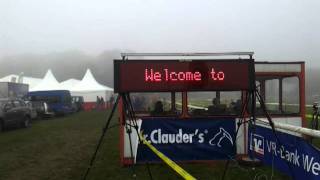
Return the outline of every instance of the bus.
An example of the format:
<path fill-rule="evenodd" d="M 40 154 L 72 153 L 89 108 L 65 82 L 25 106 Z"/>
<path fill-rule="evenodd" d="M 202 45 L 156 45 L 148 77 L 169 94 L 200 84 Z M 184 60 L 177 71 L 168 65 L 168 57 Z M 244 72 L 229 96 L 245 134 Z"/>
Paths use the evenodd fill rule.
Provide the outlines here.
<path fill-rule="evenodd" d="M 72 104 L 72 100 L 71 96 L 70 91 L 66 90 L 51 90 L 49 91 L 37 91 L 29 92 L 27 95 L 27 99 L 28 99 L 33 102 L 37 101 L 41 101 L 46 102 L 49 106 L 49 110 L 53 112 L 55 116 L 56 115 L 62 115 L 69 114 L 73 112 Z"/>

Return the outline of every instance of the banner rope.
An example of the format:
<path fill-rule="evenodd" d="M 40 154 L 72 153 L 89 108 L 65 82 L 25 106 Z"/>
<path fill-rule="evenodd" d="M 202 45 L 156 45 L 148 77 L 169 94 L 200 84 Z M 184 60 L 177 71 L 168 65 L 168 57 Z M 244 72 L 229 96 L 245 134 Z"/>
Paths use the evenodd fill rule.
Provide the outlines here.
<path fill-rule="evenodd" d="M 139 134 L 139 135 L 142 140 L 143 144 L 144 144 L 163 161 L 176 172 L 182 177 L 187 180 L 196 180 L 196 178 L 195 178 L 186 171 L 173 161 L 165 155 L 159 151 L 149 142 L 143 137 L 142 133 Z"/>

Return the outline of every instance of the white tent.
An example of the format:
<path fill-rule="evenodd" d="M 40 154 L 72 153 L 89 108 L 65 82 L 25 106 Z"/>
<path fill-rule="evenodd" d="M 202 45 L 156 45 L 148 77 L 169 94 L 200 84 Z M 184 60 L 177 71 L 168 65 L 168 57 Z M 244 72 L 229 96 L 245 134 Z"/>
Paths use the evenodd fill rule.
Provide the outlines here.
<path fill-rule="evenodd" d="M 41 81 L 38 85 L 33 88 L 30 89 L 30 91 L 35 91 L 52 90 L 62 90 L 59 83 L 54 76 L 51 70 L 49 69 L 42 80 Z"/>
<path fill-rule="evenodd" d="M 82 80 L 76 85 L 71 89 L 71 94 L 75 96 L 83 96 L 84 98 L 84 102 L 96 102 L 97 98 L 97 96 L 101 98 L 102 96 L 105 101 L 108 101 L 110 97 L 113 93 L 113 89 L 102 84 L 98 83 L 92 74 L 89 68 L 87 70 Z"/>
<path fill-rule="evenodd" d="M 60 87 L 61 89 L 70 90 L 70 91 L 80 82 L 82 81 L 76 79 L 70 78 L 72 79 L 69 79 L 60 83 Z"/>
<path fill-rule="evenodd" d="M 11 74 L 11 75 L 6 76 L 0 79 L 0 82 L 9 82 L 20 83 L 27 84 L 29 85 L 29 89 L 31 89 L 38 85 L 41 81 L 43 79 L 30 77 L 24 76 L 20 76 L 15 74 Z"/>

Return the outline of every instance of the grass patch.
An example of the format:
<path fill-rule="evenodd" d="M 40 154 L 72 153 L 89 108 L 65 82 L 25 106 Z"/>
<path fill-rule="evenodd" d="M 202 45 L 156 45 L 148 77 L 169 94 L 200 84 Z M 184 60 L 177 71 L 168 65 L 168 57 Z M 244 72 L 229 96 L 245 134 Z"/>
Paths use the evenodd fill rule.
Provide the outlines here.
<path fill-rule="evenodd" d="M 82 112 L 80 113 L 60 118 L 38 121 L 34 122 L 32 127 L 27 129 L 17 129 L 6 131 L 0 134 L 0 179 L 15 179 L 42 180 L 81 179 L 87 167 L 109 112 Z M 89 175 L 89 179 L 99 180 L 100 179 L 132 179 L 133 168 L 129 167 L 121 167 L 119 160 L 119 129 L 116 127 L 109 130 L 105 138 L 102 146 L 98 154 L 96 162 Z M 224 162 L 220 162 L 213 164 L 179 164 L 191 174 L 199 179 L 221 179 L 222 173 L 224 166 Z M 233 162 L 230 166 L 226 179 L 251 179 L 260 174 L 266 174 L 270 179 L 271 169 L 267 167 L 258 168 L 254 169 L 241 167 Z M 161 164 L 152 164 L 151 169 L 154 179 L 181 179 L 175 172 L 165 165 Z M 149 179 L 148 173 L 145 165 L 136 165 L 135 170 L 137 175 L 137 179 Z M 273 179 L 288 179 L 288 177 L 276 172 Z M 115 117 L 110 124 L 117 124 L 117 117 Z"/>

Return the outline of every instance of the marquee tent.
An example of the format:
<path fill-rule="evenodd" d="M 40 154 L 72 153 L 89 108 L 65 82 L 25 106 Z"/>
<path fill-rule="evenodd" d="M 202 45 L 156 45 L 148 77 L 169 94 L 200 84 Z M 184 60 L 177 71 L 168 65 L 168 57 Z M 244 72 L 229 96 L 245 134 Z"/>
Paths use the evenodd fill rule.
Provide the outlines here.
<path fill-rule="evenodd" d="M 32 88 L 30 88 L 30 91 L 35 91 L 52 90 L 62 90 L 59 83 L 56 79 L 51 70 L 49 69 L 42 80 L 41 81 L 38 85 Z"/>
<path fill-rule="evenodd" d="M 113 89 L 97 82 L 96 80 L 89 69 L 88 68 L 82 80 L 74 86 L 71 90 L 71 94 L 74 96 L 83 96 L 84 98 L 85 105 L 84 106 L 85 110 L 93 109 L 96 105 L 97 99 L 97 97 L 101 98 L 102 97 L 103 98 L 105 102 L 109 100 L 113 93 Z"/>
<path fill-rule="evenodd" d="M 80 82 L 82 81 L 76 79 L 70 78 L 72 79 L 69 79 L 60 83 L 60 88 L 63 89 L 70 90 L 70 92 L 73 88 L 75 86 Z"/>

